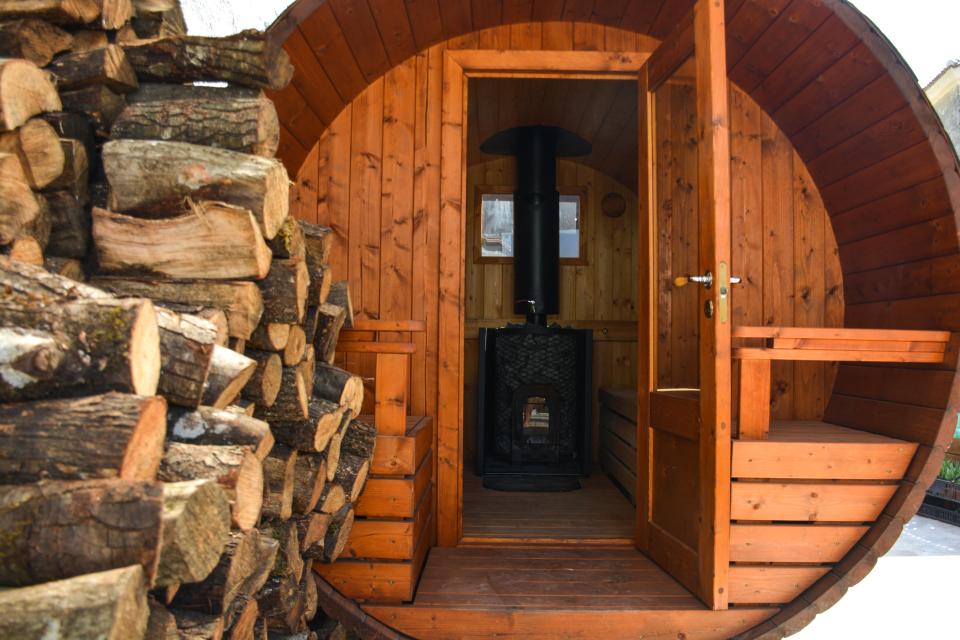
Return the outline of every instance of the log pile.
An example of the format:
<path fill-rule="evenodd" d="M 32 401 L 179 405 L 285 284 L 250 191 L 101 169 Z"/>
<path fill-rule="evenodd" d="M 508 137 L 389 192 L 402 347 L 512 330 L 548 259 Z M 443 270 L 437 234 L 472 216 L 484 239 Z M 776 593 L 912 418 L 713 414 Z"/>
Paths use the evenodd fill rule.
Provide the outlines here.
<path fill-rule="evenodd" d="M 262 90 L 283 88 L 293 73 L 285 53 L 256 31 L 225 38 L 187 37 L 178 0 L 42 1 L 0 4 L 0 286 L 0 555 L 0 637 L 43 637 L 53 620 L 62 637 L 198 638 L 325 637 L 343 633 L 334 622 L 307 624 L 318 611 L 312 562 L 335 562 L 350 535 L 354 503 L 364 488 L 375 441 L 374 428 L 356 419 L 363 401 L 363 381 L 332 365 L 337 337 L 351 310 L 327 299 L 335 286 L 328 263 L 331 230 L 289 218 L 289 177 L 275 157 L 280 132 L 275 109 Z M 228 82 L 226 87 L 184 85 L 197 80 Z"/>

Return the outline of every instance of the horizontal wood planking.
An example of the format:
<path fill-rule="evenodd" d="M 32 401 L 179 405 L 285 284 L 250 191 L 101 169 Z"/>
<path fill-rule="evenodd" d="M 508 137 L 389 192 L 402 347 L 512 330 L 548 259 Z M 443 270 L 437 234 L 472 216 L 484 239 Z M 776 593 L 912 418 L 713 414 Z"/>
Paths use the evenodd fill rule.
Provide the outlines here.
<path fill-rule="evenodd" d="M 623 415 L 611 409 L 601 394 L 601 412 L 600 419 L 601 427 L 610 431 L 622 440 L 629 446 L 635 450 L 637 437 L 637 426 L 636 422 L 622 416 Z"/>
<path fill-rule="evenodd" d="M 741 482 L 732 482 L 731 499 L 731 516 L 732 520 L 761 521 L 779 520 L 788 521 L 857 522 L 871 522 L 875 520 L 898 487 L 892 484 L 797 483 L 763 482 Z"/>
<path fill-rule="evenodd" d="M 433 422 L 431 418 L 408 416 L 407 423 L 407 435 L 402 436 L 384 435 L 378 434 L 370 469 L 370 475 L 383 475 L 398 476 L 413 475 L 421 462 L 430 450 L 433 436 Z"/>
<path fill-rule="evenodd" d="M 357 516 L 393 518 L 412 518 L 421 498 L 431 485 L 432 470 L 431 455 L 427 455 L 421 463 L 415 475 L 401 478 L 387 477 L 371 477 L 368 481 L 365 489 L 355 507 Z"/>
<path fill-rule="evenodd" d="M 861 525 L 737 524 L 732 524 L 730 536 L 730 562 L 759 563 L 794 563 L 817 564 L 838 562 L 868 530 L 869 526 Z"/>
<path fill-rule="evenodd" d="M 385 560 L 412 560 L 416 550 L 416 543 L 420 540 L 424 530 L 433 513 L 433 502 L 428 493 L 422 497 L 414 518 L 396 521 L 360 518 L 355 519 L 348 543 L 342 557 Z"/>
<path fill-rule="evenodd" d="M 790 602 L 830 571 L 829 567 L 802 567 L 768 566 L 759 567 L 745 566 L 731 566 L 729 572 L 730 602 L 736 604 L 776 604 Z"/>
<path fill-rule="evenodd" d="M 612 388 L 606 387 L 599 390 L 599 398 L 601 405 L 605 406 L 636 425 L 637 403 L 637 395 L 635 389 L 623 388 Z"/>
<path fill-rule="evenodd" d="M 663 430 L 681 438 L 689 440 L 697 440 L 700 428 L 700 412 L 699 391 L 683 390 L 671 391 L 661 390 L 652 393 L 650 399 L 650 425 L 652 429 Z"/>

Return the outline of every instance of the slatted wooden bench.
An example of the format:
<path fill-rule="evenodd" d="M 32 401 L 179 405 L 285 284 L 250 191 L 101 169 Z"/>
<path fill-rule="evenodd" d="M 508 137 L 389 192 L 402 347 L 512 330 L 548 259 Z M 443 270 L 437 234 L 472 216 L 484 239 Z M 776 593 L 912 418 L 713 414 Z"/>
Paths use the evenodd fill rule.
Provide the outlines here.
<path fill-rule="evenodd" d="M 600 414 L 599 455 L 601 466 L 630 497 L 632 503 L 636 505 L 637 427 L 637 395 L 635 389 L 622 389 L 603 387 L 599 389 Z"/>

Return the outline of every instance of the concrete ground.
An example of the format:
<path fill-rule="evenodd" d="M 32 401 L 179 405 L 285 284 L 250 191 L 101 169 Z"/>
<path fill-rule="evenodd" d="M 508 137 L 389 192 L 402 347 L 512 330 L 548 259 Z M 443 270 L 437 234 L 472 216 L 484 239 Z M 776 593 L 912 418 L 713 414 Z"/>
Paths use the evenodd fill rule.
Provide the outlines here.
<path fill-rule="evenodd" d="M 872 640 L 902 639 L 913 640 L 960 638 L 960 629 L 955 621 L 960 605 L 960 528 L 917 515 L 909 523 L 892 549 L 860 583 L 854 587 L 833 607 L 819 616 L 807 627 L 792 637 L 801 640 L 823 640 L 868 638 Z"/>

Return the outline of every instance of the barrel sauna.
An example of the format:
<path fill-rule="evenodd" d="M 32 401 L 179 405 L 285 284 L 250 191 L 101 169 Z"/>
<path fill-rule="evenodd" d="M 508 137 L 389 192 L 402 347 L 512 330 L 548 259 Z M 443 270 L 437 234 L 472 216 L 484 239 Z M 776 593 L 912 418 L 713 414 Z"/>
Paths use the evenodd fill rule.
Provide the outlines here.
<path fill-rule="evenodd" d="M 361 501 L 357 518 L 371 543 L 319 582 L 322 607 L 369 637 L 598 637 L 777 638 L 796 632 L 845 595 L 893 544 L 936 475 L 956 422 L 960 247 L 957 232 L 960 180 L 956 153 L 908 66 L 874 25 L 844 0 L 581 0 L 527 2 L 446 0 L 297 0 L 268 29 L 296 66 L 292 85 L 272 94 L 281 122 L 280 157 L 296 181 L 291 208 L 298 217 L 334 228 L 331 264 L 348 278 L 356 318 L 420 321 L 424 331 L 380 336 L 413 343 L 406 394 L 411 416 L 408 432 L 377 435 L 384 466 L 370 471 L 387 513 Z M 560 264 L 559 324 L 594 330 L 592 433 L 604 472 L 605 433 L 618 431 L 634 441 L 615 480 L 630 484 L 637 511 L 621 496 L 629 527 L 617 544 L 586 545 L 579 556 L 553 539 L 479 538 L 468 516 L 476 429 L 477 330 L 515 322 L 511 263 L 483 263 L 476 199 L 480 185 L 512 191 L 511 161 L 475 153 L 484 138 L 510 126 L 564 125 L 593 144 L 594 154 L 558 162 L 558 187 L 589 185 L 582 203 L 585 261 Z M 491 582 L 486 597 L 471 601 L 456 585 L 470 586 L 471 567 L 532 566 L 543 556 L 575 573 L 614 565 L 656 583 L 675 605 L 649 605 L 613 588 L 591 606 L 564 591 L 564 579 L 548 571 L 526 595 Z M 666 247 L 693 247 L 711 232 L 721 268 L 705 273 L 693 264 L 657 264 Z M 343 367 L 381 384 L 383 372 L 369 353 L 341 353 Z M 668 362 L 657 327 L 676 327 L 683 308 L 693 326 L 675 338 Z M 676 365 L 684 355 L 701 364 L 693 384 Z M 660 293 L 699 292 L 665 310 Z M 663 496 L 658 473 L 689 493 Z M 722 346 L 704 361 L 703 341 Z M 709 275 L 711 290 L 695 284 Z"/>

